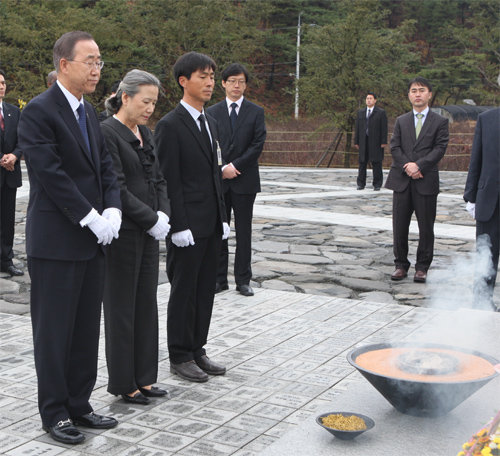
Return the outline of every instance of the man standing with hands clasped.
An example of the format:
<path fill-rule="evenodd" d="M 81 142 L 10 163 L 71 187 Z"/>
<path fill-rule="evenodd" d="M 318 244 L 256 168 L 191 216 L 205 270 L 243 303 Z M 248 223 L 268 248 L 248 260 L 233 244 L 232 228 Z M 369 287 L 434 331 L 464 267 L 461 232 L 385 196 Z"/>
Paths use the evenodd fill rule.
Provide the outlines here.
<path fill-rule="evenodd" d="M 257 192 L 261 191 L 258 161 L 265 143 L 266 133 L 263 109 L 247 100 L 243 95 L 248 84 L 248 72 L 243 65 L 235 63 L 228 66 L 222 73 L 222 85 L 225 89 L 226 99 L 207 109 L 208 113 L 216 118 L 219 131 L 223 163 L 222 172 L 227 221 L 231 220 L 231 210 L 233 210 L 236 230 L 236 248 L 234 266 L 234 274 L 237 292 L 245 296 L 253 296 L 254 292 L 249 284 L 252 276 L 251 261 L 251 242 L 253 207 Z M 217 276 L 216 293 L 228 289 L 228 241 L 224 240 L 222 246 Z"/>
<path fill-rule="evenodd" d="M 25 273 L 13 264 L 13 249 L 15 229 L 15 213 L 17 188 L 22 185 L 21 169 L 20 165 L 21 151 L 18 147 L 18 139 L 17 130 L 20 114 L 19 109 L 15 106 L 4 102 L 3 99 L 5 95 L 6 89 L 5 73 L 0 69 L 0 242 L 0 271 L 9 273 L 12 276 L 21 276 Z"/>
<path fill-rule="evenodd" d="M 368 161 L 372 163 L 373 181 L 373 190 L 379 191 L 383 182 L 383 177 L 382 164 L 384 156 L 384 148 L 387 144 L 387 117 L 385 111 L 375 105 L 377 101 L 376 95 L 372 92 L 368 92 L 366 96 L 366 108 L 358 111 L 355 126 L 355 146 L 359 151 L 359 165 L 357 181 L 357 190 L 364 190 L 366 183 L 367 165 Z"/>
<path fill-rule="evenodd" d="M 56 41 L 53 51 L 54 64 L 57 71 L 57 81 L 46 91 L 32 100 L 24 109 L 19 124 L 19 145 L 25 156 L 30 184 L 30 196 L 27 213 L 26 230 L 26 247 L 31 285 L 31 312 L 33 332 L 35 365 L 38 379 L 38 403 L 44 429 L 54 440 L 69 444 L 81 443 L 85 437 L 75 425 L 98 429 L 113 428 L 117 423 L 116 419 L 95 414 L 89 402 L 96 379 L 99 333 L 104 280 L 104 254 L 102 246 L 117 238 L 121 223 L 121 205 L 119 191 L 110 156 L 107 152 L 94 108 L 82 96 L 95 91 L 103 64 L 98 46 L 89 33 L 78 31 L 65 33 Z"/>
<path fill-rule="evenodd" d="M 171 238 L 167 240 L 167 273 L 171 287 L 168 309 L 167 326 L 168 344 L 171 372 L 187 380 L 195 382 L 206 382 L 209 375 L 224 375 L 227 369 L 208 358 L 204 347 L 207 341 L 213 306 L 217 265 L 220 253 L 221 241 L 229 236 L 229 227 L 226 222 L 221 175 L 222 156 L 216 140 L 217 128 L 216 122 L 211 116 L 205 116 L 204 105 L 211 98 L 214 87 L 214 74 L 216 66 L 213 60 L 206 55 L 190 51 L 178 59 L 173 68 L 175 80 L 183 91 L 183 97 L 179 105 L 160 120 L 156 126 L 155 136 L 161 169 L 166 181 L 171 207 Z"/>
<path fill-rule="evenodd" d="M 439 181 L 438 164 L 444 155 L 447 147 L 449 136 L 447 119 L 431 111 L 428 104 L 432 98 L 432 89 L 428 80 L 418 76 L 408 83 L 408 96 L 414 110 L 397 118 L 390 145 L 393 160 L 385 186 L 393 191 L 393 246 L 396 268 L 390 279 L 397 281 L 404 279 L 407 275 L 410 264 L 408 260 L 408 234 L 412 215 L 415 211 L 419 229 L 419 240 L 416 259 L 414 281 L 424 283 L 433 257 L 434 233 L 433 228 L 436 215 L 437 196 L 439 192 Z"/>

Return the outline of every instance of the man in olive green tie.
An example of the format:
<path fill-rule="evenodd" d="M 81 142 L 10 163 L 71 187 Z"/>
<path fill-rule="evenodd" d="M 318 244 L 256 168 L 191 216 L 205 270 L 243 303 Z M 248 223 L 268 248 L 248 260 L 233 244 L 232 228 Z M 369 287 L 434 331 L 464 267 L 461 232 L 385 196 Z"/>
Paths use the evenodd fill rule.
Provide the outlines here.
<path fill-rule="evenodd" d="M 444 155 L 447 147 L 449 135 L 447 119 L 431 111 L 428 105 L 432 98 L 432 88 L 428 80 L 418 76 L 408 83 L 408 96 L 413 110 L 397 118 L 390 145 L 393 160 L 385 187 L 393 190 L 393 247 L 395 259 L 395 270 L 390 279 L 398 281 L 407 277 L 410 264 L 408 257 L 408 234 L 412 215 L 415 211 L 419 229 L 419 239 L 416 258 L 414 281 L 422 283 L 426 281 L 427 273 L 433 258 L 434 233 L 433 228 L 436 215 L 437 195 L 439 191 L 439 183 L 438 164 Z"/>

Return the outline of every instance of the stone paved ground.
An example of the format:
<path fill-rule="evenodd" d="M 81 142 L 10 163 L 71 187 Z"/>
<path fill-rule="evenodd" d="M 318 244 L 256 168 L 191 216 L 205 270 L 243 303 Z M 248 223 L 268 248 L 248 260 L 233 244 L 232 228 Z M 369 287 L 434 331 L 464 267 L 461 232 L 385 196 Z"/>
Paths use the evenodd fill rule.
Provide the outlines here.
<path fill-rule="evenodd" d="M 174 454 L 255 456 L 280 444 L 283 433 L 299 431 L 302 423 L 316 415 L 318 409 L 332 410 L 331 403 L 339 394 L 353 392 L 364 381 L 347 362 L 345 355 L 353 347 L 360 344 L 399 339 L 420 333 L 438 315 L 453 326 L 455 316 L 451 311 L 429 309 L 431 302 L 440 299 L 439 306 L 457 305 L 456 288 L 465 296 L 469 289 L 465 275 L 456 278 L 450 267 L 463 258 L 466 265 L 474 244 L 473 225 L 463 210 L 460 199 L 465 173 L 443 173 L 443 194 L 439 197 L 436 257 L 430 276 L 438 280 L 419 287 L 409 279 L 399 284 L 390 283 L 389 277 L 392 267 L 390 221 L 390 192 L 354 191 L 355 170 L 291 170 L 267 168 L 262 171 L 263 191 L 255 208 L 254 270 L 256 294 L 253 298 L 242 297 L 233 289 L 217 295 L 208 348 L 209 355 L 229 366 L 225 377 L 215 377 L 205 384 L 190 384 L 169 373 L 165 326 L 169 286 L 162 275 L 159 291 L 160 337 L 159 384 L 169 389 L 171 398 L 155 400 L 147 407 L 130 406 L 106 392 L 107 373 L 101 337 L 98 380 L 91 400 L 96 411 L 116 416 L 121 423 L 116 429 L 100 432 L 87 432 L 86 443 L 71 448 L 56 444 L 42 431 L 36 404 L 36 379 L 33 365 L 30 321 L 27 303 L 28 278 L 0 280 L 0 453 L 10 455 L 112 455 L 157 456 Z M 19 195 L 16 248 L 18 264 L 25 262 L 22 231 L 27 198 L 25 188 Z M 498 334 L 498 314 L 473 311 L 495 325 Z M 499 355 L 498 341 L 487 348 L 487 353 Z M 308 455 L 306 443 L 291 454 Z M 480 399 L 472 397 L 466 404 L 471 407 Z M 470 422 L 474 430 L 484 423 Z M 498 391 L 499 383 L 497 378 L 492 385 Z M 470 263 L 463 274 L 470 274 Z"/>
<path fill-rule="evenodd" d="M 390 282 L 390 275 L 393 270 L 391 210 L 392 192 L 385 190 L 374 192 L 368 187 L 362 191 L 355 190 L 356 169 L 274 168 L 266 167 L 261 170 L 263 192 L 258 195 L 254 212 L 253 258 L 254 286 L 259 287 L 319 295 L 353 298 L 422 306 L 436 305 L 456 307 L 458 300 L 469 306 L 471 299 L 469 284 L 472 272 L 472 253 L 474 249 L 474 223 L 465 211 L 462 197 L 466 172 L 442 172 L 436 227 L 435 257 L 427 285 L 413 284 L 411 277 L 401 282 Z M 0 272 L 0 311 L 21 314 L 29 312 L 29 276 L 12 279 Z M 18 195 L 16 238 L 16 264 L 26 265 L 24 248 L 24 225 L 27 202 L 28 184 L 24 172 L 25 182 Z M 414 262 L 418 232 L 413 221 L 410 237 L 410 260 Z M 160 283 L 165 283 L 164 258 L 162 254 Z M 230 251 L 234 252 L 234 237 L 230 241 Z M 497 286 L 496 299 L 500 303 L 500 290 Z"/>

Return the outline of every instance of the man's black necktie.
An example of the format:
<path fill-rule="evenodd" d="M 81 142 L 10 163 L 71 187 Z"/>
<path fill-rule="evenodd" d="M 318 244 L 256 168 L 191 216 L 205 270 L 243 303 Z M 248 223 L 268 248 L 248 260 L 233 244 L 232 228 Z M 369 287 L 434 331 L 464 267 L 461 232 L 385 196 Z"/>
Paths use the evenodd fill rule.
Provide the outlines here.
<path fill-rule="evenodd" d="M 366 125 L 366 136 L 369 136 L 369 120 L 371 116 L 371 110 L 369 109 L 367 110 Z"/>
<path fill-rule="evenodd" d="M 205 122 L 205 117 L 202 113 L 198 118 L 200 122 L 201 134 L 206 145 L 211 154 L 212 151 L 212 145 L 209 134 L 208 133 Z"/>
<path fill-rule="evenodd" d="M 235 130 L 235 126 L 237 118 L 237 111 L 236 113 L 237 103 L 233 103 L 230 105 L 232 109 L 230 115 L 231 126 L 233 131 Z"/>
<path fill-rule="evenodd" d="M 79 104 L 79 108 L 78 106 L 77 111 L 79 117 L 78 119 L 78 123 L 84 139 L 87 146 L 87 149 L 90 155 L 90 145 L 88 133 L 87 129 L 86 120 L 85 109 L 83 104 Z"/>

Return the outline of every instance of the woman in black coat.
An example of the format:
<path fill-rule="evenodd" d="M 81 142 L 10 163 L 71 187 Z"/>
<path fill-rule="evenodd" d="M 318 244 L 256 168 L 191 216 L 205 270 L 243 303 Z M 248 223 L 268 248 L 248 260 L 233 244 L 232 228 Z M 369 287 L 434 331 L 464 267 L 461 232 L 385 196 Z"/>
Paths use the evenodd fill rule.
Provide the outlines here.
<path fill-rule="evenodd" d="M 108 391 L 123 398 L 127 402 L 139 404 L 149 404 L 149 397 L 165 396 L 168 392 L 152 385 L 157 381 L 158 361 L 158 330 L 157 291 L 159 267 L 159 240 L 165 239 L 170 228 L 168 215 L 170 211 L 166 183 L 160 171 L 152 133 L 145 125 L 154 111 L 161 85 L 155 76 L 140 70 L 131 70 L 123 79 L 115 96 L 106 100 L 106 108 L 115 114 L 101 123 L 101 128 L 117 174 L 122 204 L 122 223 L 118 238 L 108 248 L 106 255 L 106 275 L 104 300 L 106 355 L 109 378 Z"/>

